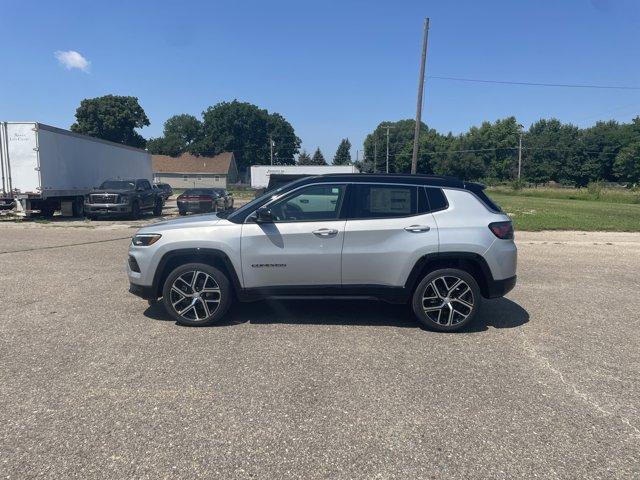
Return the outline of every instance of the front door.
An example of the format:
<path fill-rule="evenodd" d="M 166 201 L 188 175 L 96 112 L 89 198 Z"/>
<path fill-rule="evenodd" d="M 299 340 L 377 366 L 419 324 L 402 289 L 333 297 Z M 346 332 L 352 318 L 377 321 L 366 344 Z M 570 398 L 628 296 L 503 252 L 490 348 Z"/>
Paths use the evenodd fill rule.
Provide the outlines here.
<path fill-rule="evenodd" d="M 342 184 L 322 184 L 305 186 L 268 205 L 274 218 L 273 223 L 256 223 L 251 215 L 242 227 L 241 250 L 243 279 L 245 288 L 288 286 L 318 286 L 322 285 L 339 286 L 341 282 L 341 255 L 344 236 L 345 221 L 341 213 L 346 186 Z"/>
<path fill-rule="evenodd" d="M 155 197 L 153 194 L 153 188 L 148 180 L 139 180 L 137 183 L 137 189 L 139 193 L 140 198 L 140 202 L 141 208 L 145 208 L 144 209 L 152 207 L 154 204 Z"/>

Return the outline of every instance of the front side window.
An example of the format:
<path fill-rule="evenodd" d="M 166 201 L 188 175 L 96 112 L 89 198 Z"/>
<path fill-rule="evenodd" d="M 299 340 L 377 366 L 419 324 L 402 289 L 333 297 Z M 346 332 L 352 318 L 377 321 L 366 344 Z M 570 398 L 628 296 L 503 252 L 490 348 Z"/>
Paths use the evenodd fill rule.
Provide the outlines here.
<path fill-rule="evenodd" d="M 148 190 L 152 189 L 151 184 L 146 180 L 139 180 L 137 184 L 137 188 L 144 190 Z"/>
<path fill-rule="evenodd" d="M 350 218 L 357 219 L 401 217 L 415 215 L 418 211 L 417 188 L 412 186 L 390 185 L 363 184 L 361 185 L 356 185 L 354 195 L 351 196 L 352 200 L 352 205 Z"/>
<path fill-rule="evenodd" d="M 283 199 L 276 201 L 269 206 L 273 215 L 277 221 L 291 222 L 292 221 L 312 221 L 333 220 L 338 219 L 342 201 L 344 197 L 345 185 L 315 185 L 306 187 Z"/>

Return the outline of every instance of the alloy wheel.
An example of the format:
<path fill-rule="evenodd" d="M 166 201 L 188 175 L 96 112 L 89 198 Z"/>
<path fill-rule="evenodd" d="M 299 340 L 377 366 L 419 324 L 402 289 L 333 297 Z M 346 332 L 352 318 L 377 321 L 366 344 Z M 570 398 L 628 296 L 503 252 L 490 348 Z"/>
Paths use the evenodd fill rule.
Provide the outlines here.
<path fill-rule="evenodd" d="M 170 302 L 172 307 L 179 316 L 191 321 L 202 321 L 207 319 L 213 315 L 219 307 L 221 299 L 221 292 L 218 284 L 213 277 L 205 272 L 196 270 L 183 273 L 173 282 L 170 292 Z"/>
<path fill-rule="evenodd" d="M 474 297 L 472 289 L 465 281 L 458 277 L 451 275 L 444 275 L 436 278 L 426 285 L 423 295 L 422 302 L 423 309 L 428 318 L 435 323 L 446 326 L 456 325 L 466 320 L 473 311 L 474 301 Z"/>

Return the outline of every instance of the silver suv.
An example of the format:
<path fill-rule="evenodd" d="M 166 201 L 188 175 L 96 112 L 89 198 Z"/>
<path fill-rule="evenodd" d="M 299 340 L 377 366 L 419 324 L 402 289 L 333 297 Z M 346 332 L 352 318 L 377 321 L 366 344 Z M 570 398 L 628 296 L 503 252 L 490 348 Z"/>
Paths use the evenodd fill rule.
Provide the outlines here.
<path fill-rule="evenodd" d="M 234 300 L 249 301 L 267 297 L 372 297 L 392 303 L 411 303 L 415 316 L 427 327 L 442 331 L 457 331 L 473 320 L 482 297 L 491 298 L 502 296 L 514 287 L 516 280 L 516 249 L 511 221 L 485 194 L 481 185 L 438 176 L 352 174 L 308 177 L 291 183 L 257 198 L 229 214 L 210 214 L 157 223 L 143 228 L 134 236 L 129 251 L 128 272 L 130 292 L 154 302 L 161 297 L 166 310 L 180 324 L 192 326 L 209 325 L 221 320 Z"/>

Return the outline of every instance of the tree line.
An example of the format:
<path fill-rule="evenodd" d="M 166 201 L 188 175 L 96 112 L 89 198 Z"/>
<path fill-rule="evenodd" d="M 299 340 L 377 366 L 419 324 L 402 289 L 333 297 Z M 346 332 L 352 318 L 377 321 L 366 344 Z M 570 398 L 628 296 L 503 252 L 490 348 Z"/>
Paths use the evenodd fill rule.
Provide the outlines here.
<path fill-rule="evenodd" d="M 627 123 L 613 121 L 601 121 L 588 128 L 582 128 L 553 119 L 542 119 L 532 124 L 528 130 L 522 130 L 514 116 L 492 122 L 484 122 L 459 135 L 440 133 L 422 123 L 419 137 L 418 173 L 450 175 L 469 180 L 481 180 L 489 182 L 511 181 L 517 178 L 519 138 L 522 134 L 522 181 L 539 184 L 553 181 L 568 185 L 583 186 L 594 181 L 625 182 L 634 183 L 640 182 L 640 116 Z M 389 127 L 389 172 L 410 172 L 415 122 L 411 120 L 401 120 L 396 122 L 382 122 L 366 138 L 364 144 L 364 159 L 360 166 L 364 172 L 386 171 L 386 155 L 387 127 Z"/>
<path fill-rule="evenodd" d="M 419 137 L 418 173 L 452 175 L 463 179 L 502 182 L 517 179 L 519 139 L 522 135 L 522 180 L 537 184 L 552 181 L 564 184 L 582 186 L 594 181 L 640 183 L 640 116 L 627 123 L 601 121 L 588 128 L 582 128 L 553 119 L 541 119 L 524 131 L 513 116 L 475 126 L 462 134 L 439 133 L 422 122 Z M 187 152 L 208 157 L 228 150 L 234 152 L 240 170 L 245 170 L 251 165 L 272 163 L 282 165 L 326 165 L 327 161 L 319 148 L 311 155 L 305 151 L 300 152 L 301 141 L 291 124 L 280 114 L 241 101 L 221 102 L 204 110 L 200 119 L 188 114 L 174 115 L 165 122 L 162 136 L 146 140 L 135 130 L 149 125 L 149 121 L 137 98 L 109 95 L 82 101 L 76 112 L 76 121 L 71 127 L 72 131 L 141 148 L 146 147 L 151 153 L 175 156 Z M 382 122 L 365 138 L 363 160 L 357 164 L 365 172 L 386 172 L 387 129 L 389 146 L 389 172 L 410 172 L 415 121 L 410 119 L 392 122 Z M 333 158 L 334 165 L 352 164 L 349 138 L 343 138 Z"/>

